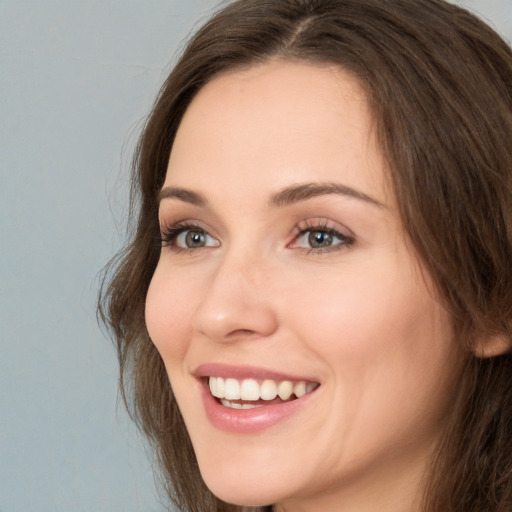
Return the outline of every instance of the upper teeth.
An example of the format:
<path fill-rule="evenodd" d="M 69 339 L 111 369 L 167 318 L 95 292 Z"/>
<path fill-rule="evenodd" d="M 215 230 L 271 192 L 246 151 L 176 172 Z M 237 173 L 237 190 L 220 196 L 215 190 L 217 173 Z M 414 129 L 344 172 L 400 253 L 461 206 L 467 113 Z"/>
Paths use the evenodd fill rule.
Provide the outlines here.
<path fill-rule="evenodd" d="M 261 383 L 254 379 L 245 379 L 240 381 L 234 378 L 209 377 L 209 385 L 212 395 L 220 399 L 237 400 L 256 401 L 260 399 L 267 400 L 273 400 L 278 396 L 283 400 L 288 400 L 293 394 L 299 398 L 312 391 L 318 387 L 318 383 L 302 381 L 294 382 L 288 380 L 280 381 L 276 381 L 269 379 L 263 380 Z"/>

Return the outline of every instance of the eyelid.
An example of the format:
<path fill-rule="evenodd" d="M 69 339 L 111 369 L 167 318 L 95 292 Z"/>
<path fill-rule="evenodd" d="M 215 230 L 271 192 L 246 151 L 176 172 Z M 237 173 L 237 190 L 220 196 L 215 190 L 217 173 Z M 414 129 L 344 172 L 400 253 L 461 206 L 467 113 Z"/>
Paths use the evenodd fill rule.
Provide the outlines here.
<path fill-rule="evenodd" d="M 317 254 L 338 251 L 346 248 L 355 242 L 355 237 L 352 231 L 339 223 L 326 218 L 309 218 L 296 224 L 291 233 L 292 240 L 286 244 L 286 248 Z M 181 220 L 176 222 L 166 223 L 161 222 L 159 242 L 161 248 L 167 248 L 175 253 L 186 252 L 190 253 L 199 251 L 201 249 L 208 249 L 219 247 L 221 243 L 219 238 L 209 227 L 205 227 L 203 223 L 195 220 Z M 316 232 L 314 231 L 327 233 L 337 240 L 334 244 L 321 247 L 299 247 L 298 240 L 309 232 Z M 194 231 L 202 233 L 210 240 L 215 242 L 193 247 L 182 247 L 176 243 L 178 237 L 188 231 Z"/>
<path fill-rule="evenodd" d="M 211 234 L 209 229 L 203 226 L 202 224 L 195 221 L 186 220 L 168 224 L 162 223 L 160 229 L 160 244 L 162 248 L 168 248 L 174 252 L 178 253 L 184 251 L 190 252 L 197 251 L 200 249 L 207 249 L 220 246 L 220 242 L 217 236 Z M 208 245 L 196 247 L 181 247 L 176 244 L 176 241 L 179 236 L 188 231 L 195 231 L 204 233 L 208 237 L 217 243 L 214 245 Z"/>
<path fill-rule="evenodd" d="M 352 231 L 336 222 L 325 218 L 315 218 L 302 221 L 296 225 L 293 231 L 293 240 L 287 244 L 287 248 L 306 251 L 308 254 L 313 253 L 317 254 L 342 250 L 355 243 L 355 236 Z M 297 241 L 302 237 L 309 232 L 324 232 L 338 239 L 340 241 L 333 245 L 325 247 L 300 247 L 296 245 Z"/>

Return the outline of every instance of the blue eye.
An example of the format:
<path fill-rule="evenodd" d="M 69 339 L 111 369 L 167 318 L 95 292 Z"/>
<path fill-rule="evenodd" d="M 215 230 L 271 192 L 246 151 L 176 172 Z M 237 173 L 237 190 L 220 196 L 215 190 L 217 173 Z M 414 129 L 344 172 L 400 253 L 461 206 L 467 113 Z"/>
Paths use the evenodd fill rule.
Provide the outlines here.
<path fill-rule="evenodd" d="M 315 248 L 321 248 L 328 247 L 332 246 L 334 241 L 335 241 L 336 237 L 331 234 L 324 231 L 310 231 L 307 238 L 308 243 L 310 247 Z"/>
<path fill-rule="evenodd" d="M 194 230 L 187 230 L 181 232 L 175 239 L 175 243 L 176 247 L 192 249 L 210 246 L 215 246 L 216 244 L 214 239 L 204 231 Z"/>
<path fill-rule="evenodd" d="M 312 227 L 307 229 L 301 229 L 299 233 L 296 237 L 292 245 L 293 247 L 298 248 L 307 249 L 311 251 L 333 250 L 344 247 L 354 242 L 353 238 L 343 234 L 336 230 L 331 228 L 321 227 Z"/>
<path fill-rule="evenodd" d="M 205 231 L 197 226 L 180 224 L 169 228 L 164 231 L 161 236 L 161 240 L 162 246 L 170 247 L 176 250 L 191 250 L 200 249 L 206 247 L 216 247 L 220 245 L 219 242 Z"/>

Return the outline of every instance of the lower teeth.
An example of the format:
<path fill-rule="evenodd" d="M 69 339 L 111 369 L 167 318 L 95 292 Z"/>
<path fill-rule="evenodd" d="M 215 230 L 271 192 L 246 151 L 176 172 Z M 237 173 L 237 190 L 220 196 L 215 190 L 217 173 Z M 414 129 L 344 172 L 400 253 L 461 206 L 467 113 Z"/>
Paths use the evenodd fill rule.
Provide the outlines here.
<path fill-rule="evenodd" d="M 242 403 L 234 402 L 224 399 L 220 399 L 221 404 L 226 407 L 230 408 L 241 409 L 251 409 L 255 408 L 262 407 L 265 405 L 263 404 L 258 404 Z"/>

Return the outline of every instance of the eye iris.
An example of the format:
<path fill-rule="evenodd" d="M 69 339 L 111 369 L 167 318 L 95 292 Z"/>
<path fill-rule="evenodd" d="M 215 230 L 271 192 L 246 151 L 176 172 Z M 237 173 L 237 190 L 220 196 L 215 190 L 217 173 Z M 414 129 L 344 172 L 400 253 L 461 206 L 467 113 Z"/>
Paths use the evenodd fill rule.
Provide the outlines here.
<path fill-rule="evenodd" d="M 308 241 L 311 247 L 314 248 L 329 247 L 332 243 L 332 235 L 324 231 L 312 231 L 308 237 Z"/>
<path fill-rule="evenodd" d="M 205 246 L 205 237 L 204 233 L 197 231 L 189 231 L 186 235 L 185 240 L 186 246 L 190 248 L 195 247 L 201 247 Z"/>

